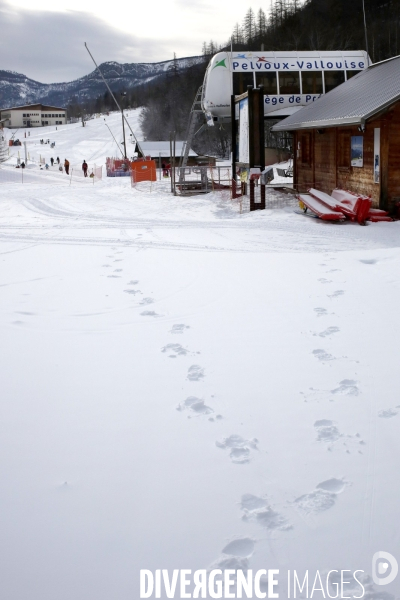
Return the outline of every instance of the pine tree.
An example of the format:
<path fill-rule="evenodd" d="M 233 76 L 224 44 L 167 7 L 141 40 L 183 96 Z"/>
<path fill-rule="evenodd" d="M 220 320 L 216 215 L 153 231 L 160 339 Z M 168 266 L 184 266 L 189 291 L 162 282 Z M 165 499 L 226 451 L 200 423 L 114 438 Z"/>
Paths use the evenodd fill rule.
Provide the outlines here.
<path fill-rule="evenodd" d="M 256 32 L 256 38 L 261 41 L 265 36 L 267 31 L 267 18 L 265 13 L 261 7 L 257 13 L 255 26 Z"/>
<path fill-rule="evenodd" d="M 246 43 L 252 43 L 255 38 L 255 15 L 253 9 L 249 8 L 244 18 L 243 25 L 243 33 Z"/>
<path fill-rule="evenodd" d="M 232 39 L 232 43 L 235 44 L 242 44 L 244 40 L 243 39 L 243 34 L 242 29 L 238 23 L 236 23 L 233 30 Z"/>

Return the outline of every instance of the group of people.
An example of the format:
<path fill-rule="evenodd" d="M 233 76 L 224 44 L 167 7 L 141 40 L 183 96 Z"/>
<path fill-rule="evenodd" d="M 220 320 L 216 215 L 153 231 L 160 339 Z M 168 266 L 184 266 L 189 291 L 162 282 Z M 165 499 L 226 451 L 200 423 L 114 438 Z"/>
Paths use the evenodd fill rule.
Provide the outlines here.
<path fill-rule="evenodd" d="M 60 160 L 58 156 L 54 161 L 54 158 L 52 157 L 50 158 L 51 166 L 53 166 L 55 162 L 58 164 L 60 164 Z"/>

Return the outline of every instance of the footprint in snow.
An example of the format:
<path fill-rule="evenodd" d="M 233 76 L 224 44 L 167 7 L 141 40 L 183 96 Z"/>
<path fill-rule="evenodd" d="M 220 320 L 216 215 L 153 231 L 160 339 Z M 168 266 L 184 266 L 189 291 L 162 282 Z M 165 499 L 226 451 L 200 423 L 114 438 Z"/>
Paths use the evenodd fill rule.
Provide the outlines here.
<path fill-rule="evenodd" d="M 162 316 L 153 311 L 144 311 L 139 314 L 142 316 L 148 316 L 157 317 Z"/>
<path fill-rule="evenodd" d="M 109 275 L 106 277 L 111 278 L 119 278 L 122 276 L 116 275 Z"/>
<path fill-rule="evenodd" d="M 315 421 L 314 426 L 317 436 L 317 441 L 328 445 L 327 449 L 333 452 L 334 444 L 340 440 L 341 440 L 344 451 L 349 454 L 353 452 L 358 452 L 359 454 L 363 454 L 362 450 L 359 446 L 365 446 L 365 442 L 361 438 L 359 432 L 354 435 L 345 435 L 339 432 L 336 422 L 326 419 Z"/>
<path fill-rule="evenodd" d="M 337 500 L 337 495 L 343 492 L 344 490 L 349 484 L 342 479 L 331 478 L 318 484 L 315 490 L 307 494 L 302 495 L 294 500 L 293 504 L 299 511 L 305 515 L 316 515 L 333 507 Z"/>
<path fill-rule="evenodd" d="M 107 264 L 103 264 L 105 265 L 102 265 L 102 267 L 107 268 L 111 268 L 111 265 Z"/>
<path fill-rule="evenodd" d="M 216 446 L 222 449 L 229 449 L 230 451 L 229 455 L 232 461 L 237 464 L 242 464 L 250 462 L 250 454 L 251 450 L 258 450 L 257 446 L 258 440 L 255 438 L 251 440 L 247 440 L 236 434 L 234 434 L 226 438 L 225 438 L 220 442 L 216 441 Z"/>
<path fill-rule="evenodd" d="M 336 326 L 333 326 L 329 327 L 325 330 L 321 332 L 319 334 L 315 334 L 313 335 L 318 335 L 321 337 L 326 337 L 331 335 L 340 331 L 340 328 Z"/>
<path fill-rule="evenodd" d="M 379 417 L 382 418 L 388 419 L 389 418 L 395 417 L 398 413 L 398 411 L 397 410 L 393 408 L 389 408 L 389 409 L 379 411 L 378 414 Z M 399 406 L 396 406 L 396 408 L 400 408 Z"/>
<path fill-rule="evenodd" d="M 358 382 L 350 379 L 346 379 L 339 382 L 339 386 L 330 392 L 333 394 L 345 395 L 356 396 L 360 393 L 358 386 Z"/>
<path fill-rule="evenodd" d="M 254 541 L 250 538 L 238 538 L 240 539 L 235 539 L 230 542 L 222 549 L 222 553 L 227 555 L 245 558 L 249 557 L 253 554 L 255 545 Z"/>
<path fill-rule="evenodd" d="M 177 411 L 189 410 L 198 415 L 206 415 L 214 412 L 213 409 L 205 404 L 204 400 L 194 396 L 190 396 L 182 403 L 177 407 Z"/>
<path fill-rule="evenodd" d="M 321 307 L 316 307 L 318 308 L 314 308 L 314 313 L 315 311 L 317 313 L 317 317 L 324 316 L 327 314 L 327 310 L 325 308 Z"/>
<path fill-rule="evenodd" d="M 185 329 L 189 329 L 190 327 L 184 324 L 176 324 L 174 325 L 173 325 L 171 330 L 170 333 L 177 334 L 181 334 L 183 333 Z"/>
<path fill-rule="evenodd" d="M 337 441 L 340 437 L 340 433 L 334 421 L 323 419 L 315 422 L 314 427 L 317 433 L 317 440 L 322 442 L 331 443 Z"/>
<path fill-rule="evenodd" d="M 334 356 L 333 356 L 322 349 L 316 349 L 312 351 L 312 354 L 320 361 L 327 361 L 334 360 Z"/>
<path fill-rule="evenodd" d="M 139 290 L 130 289 L 126 289 L 125 291 L 124 289 L 124 293 L 127 293 L 132 295 L 141 294 L 141 291 Z"/>
<path fill-rule="evenodd" d="M 123 269 L 114 269 L 113 273 L 114 271 L 114 273 L 118 273 L 123 271 Z"/>
<path fill-rule="evenodd" d="M 376 259 L 360 259 L 360 262 L 364 264 L 370 265 L 375 264 L 378 262 Z"/>
<path fill-rule="evenodd" d="M 247 557 L 244 558 L 242 557 L 229 556 L 218 559 L 210 566 L 209 571 L 213 571 L 217 568 L 223 572 L 226 570 L 233 570 L 235 573 L 231 577 L 232 581 L 236 581 L 237 575 L 237 571 L 247 571 L 249 567 L 249 562 Z M 223 584 L 222 573 L 218 580 L 218 575 L 215 579 L 215 581 L 221 581 Z M 262 587 L 260 581 L 260 589 L 264 589 Z"/>
<path fill-rule="evenodd" d="M 128 282 L 127 285 L 136 285 L 140 282 L 137 280 L 132 280 Z"/>
<path fill-rule="evenodd" d="M 177 343 L 169 343 L 160 350 L 164 353 L 168 352 L 169 354 L 170 352 L 169 357 L 174 358 L 179 355 L 186 355 L 189 353 L 188 352 L 184 347 Z"/>
<path fill-rule="evenodd" d="M 336 290 L 336 291 L 326 297 L 333 298 L 338 297 L 345 294 L 344 290 Z"/>
<path fill-rule="evenodd" d="M 323 284 L 332 283 L 332 281 L 330 280 L 328 280 L 324 278 L 319 278 L 318 281 Z"/>
<path fill-rule="evenodd" d="M 241 499 L 241 508 L 243 512 L 242 520 L 247 521 L 254 521 L 269 530 L 287 530 L 292 529 L 292 525 L 288 521 L 286 517 L 273 509 L 265 497 L 260 497 L 250 494 L 244 494 Z"/>
<path fill-rule="evenodd" d="M 145 298 L 144 297 L 140 303 L 142 305 L 146 305 L 154 303 L 154 299 L 149 297 Z"/>
<path fill-rule="evenodd" d="M 191 365 L 193 366 L 189 367 L 188 372 L 187 379 L 191 381 L 198 381 L 203 378 L 204 378 L 204 369 L 198 365 Z"/>

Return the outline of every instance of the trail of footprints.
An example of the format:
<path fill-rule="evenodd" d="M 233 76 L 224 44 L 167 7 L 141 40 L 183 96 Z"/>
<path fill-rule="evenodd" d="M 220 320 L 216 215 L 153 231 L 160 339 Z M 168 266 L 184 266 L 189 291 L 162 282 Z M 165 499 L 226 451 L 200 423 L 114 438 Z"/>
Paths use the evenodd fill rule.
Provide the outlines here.
<path fill-rule="evenodd" d="M 314 516 L 333 507 L 339 496 L 352 484 L 343 478 L 331 478 L 317 484 L 314 489 L 295 498 L 288 503 L 287 508 L 296 512 L 303 518 Z M 239 505 L 243 520 L 256 523 L 268 532 L 289 532 L 293 527 L 288 517 L 274 506 L 268 497 L 247 493 L 242 496 Z M 361 453 L 365 444 L 359 433 L 347 434 L 341 432 L 338 423 L 327 419 L 319 419 L 313 425 L 316 441 L 326 447 L 328 451 L 340 450 L 350 453 L 356 452 Z M 248 569 L 249 561 L 255 550 L 256 542 L 248 536 L 227 541 L 221 551 L 221 555 L 210 568 L 231 569 Z M 258 439 L 246 439 L 237 434 L 232 434 L 215 442 L 217 448 L 226 453 L 233 464 L 243 465 L 249 463 L 258 451 Z M 205 418 L 212 423 L 223 419 L 222 414 L 217 414 L 204 398 L 193 394 L 189 396 L 177 406 L 177 411 L 184 413 L 190 418 Z M 358 382 L 352 379 L 343 379 L 331 390 L 326 390 L 332 398 L 342 396 L 358 396 L 360 392 Z M 167 358 L 176 359 L 188 358 L 201 353 L 191 351 L 182 344 L 174 341 L 167 343 L 160 350 Z M 195 385 L 205 379 L 205 370 L 200 364 L 190 364 L 187 370 L 186 380 Z M 323 364 L 336 359 L 327 349 L 318 348 L 311 351 L 315 358 Z M 341 331 L 339 327 L 332 325 L 313 335 L 327 340 Z M 138 295 L 143 296 L 141 290 L 137 289 L 138 280 L 130 280 L 124 293 L 134 296 Z M 182 335 L 191 327 L 183 323 L 177 323 L 168 331 L 172 335 Z M 387 419 L 397 416 L 400 405 L 380 411 L 379 417 Z M 325 307 L 316 307 L 314 311 L 318 319 L 330 315 Z M 153 304 L 154 298 L 144 296 L 138 304 L 143 307 Z M 344 290 L 340 289 L 326 295 L 330 299 L 335 299 L 345 294 Z M 142 317 L 153 316 L 159 316 L 155 311 L 145 310 L 140 313 Z M 113 273 L 106 277 L 121 277 L 117 273 L 122 273 L 123 269 L 114 269 Z M 334 282 L 320 277 L 319 282 L 324 285 Z M 115 259 L 114 254 L 107 257 L 115 261 L 120 263 L 122 259 Z M 329 269 L 328 273 L 336 273 L 340 269 Z M 261 588 L 267 585 L 267 581 L 261 581 Z M 103 268 L 112 268 L 111 264 L 104 264 Z M 370 260 L 365 264 L 373 264 Z"/>

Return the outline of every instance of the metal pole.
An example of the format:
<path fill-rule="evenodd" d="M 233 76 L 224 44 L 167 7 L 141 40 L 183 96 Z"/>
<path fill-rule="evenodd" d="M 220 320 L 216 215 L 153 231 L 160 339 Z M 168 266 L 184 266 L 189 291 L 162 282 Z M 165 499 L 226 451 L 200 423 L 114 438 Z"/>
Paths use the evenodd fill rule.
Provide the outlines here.
<path fill-rule="evenodd" d="M 127 159 L 126 146 L 125 129 L 124 122 L 124 118 L 123 109 L 121 109 L 122 117 L 123 138 L 124 154 L 125 161 Z"/>
<path fill-rule="evenodd" d="M 367 32 L 366 19 L 365 8 L 365 4 L 364 0 L 362 0 L 363 11 L 364 25 L 365 41 L 367 56 L 367 61 L 368 65 L 367 65 L 369 68 L 369 56 L 368 45 Z"/>
<path fill-rule="evenodd" d="M 126 118 L 123 114 L 123 112 L 114 95 L 104 77 L 100 69 L 87 46 L 86 41 L 84 44 L 102 79 L 118 108 L 118 109 L 122 114 L 122 118 L 124 119 L 128 126 L 132 134 L 136 141 L 138 147 L 139 153 L 143 156 L 145 155 L 144 154 L 136 137 L 129 123 Z"/>
<path fill-rule="evenodd" d="M 172 161 L 172 132 L 170 132 L 170 165 Z M 171 193 L 173 193 L 172 176 L 172 172 L 171 175 Z"/>
<path fill-rule="evenodd" d="M 107 124 L 106 122 L 105 124 L 106 126 L 109 130 L 116 144 L 122 155 L 123 157 L 124 155 L 124 154 L 121 149 L 113 134 L 111 130 Z"/>
<path fill-rule="evenodd" d="M 174 132 L 173 143 L 173 161 L 171 177 L 173 174 L 173 189 L 174 195 L 176 195 L 175 176 L 175 165 L 176 145 L 176 132 Z"/>

